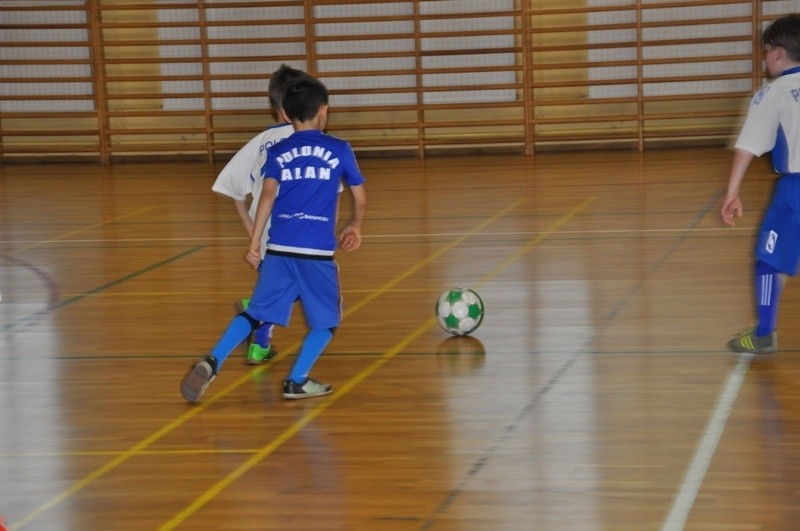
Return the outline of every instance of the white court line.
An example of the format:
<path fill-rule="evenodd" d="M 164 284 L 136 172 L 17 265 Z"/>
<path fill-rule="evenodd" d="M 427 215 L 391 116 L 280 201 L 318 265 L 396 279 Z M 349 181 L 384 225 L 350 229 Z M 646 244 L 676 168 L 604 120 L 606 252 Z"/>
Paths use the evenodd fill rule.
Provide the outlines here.
<path fill-rule="evenodd" d="M 733 370 L 728 375 L 725 386 L 718 399 L 712 416 L 707 424 L 702 437 L 691 462 L 685 473 L 680 489 L 674 500 L 669 514 L 663 524 L 662 531 L 679 531 L 683 529 L 696 497 L 723 433 L 733 405 L 738 395 L 753 356 L 752 354 L 742 354 Z"/>
<path fill-rule="evenodd" d="M 597 230 L 572 230 L 556 231 L 550 234 L 566 235 L 595 234 L 629 234 L 662 233 L 720 232 L 745 231 L 749 233 L 753 232 L 756 228 L 732 227 L 722 227 L 718 228 L 696 228 L 688 230 L 684 228 L 664 229 L 619 229 Z M 236 236 L 234 237 L 198 237 L 176 238 L 129 238 L 87 239 L 59 239 L 50 243 L 74 243 L 125 242 L 205 242 L 228 241 L 250 241 L 246 236 Z M 451 233 L 414 233 L 392 234 L 374 234 L 364 235 L 364 240 L 431 237 L 454 237 L 465 236 L 464 232 L 455 232 Z M 542 231 L 516 231 L 494 232 L 485 231 L 476 236 L 530 236 L 546 233 Z M 0 240 L 0 243 L 8 244 L 41 243 L 40 240 Z"/>

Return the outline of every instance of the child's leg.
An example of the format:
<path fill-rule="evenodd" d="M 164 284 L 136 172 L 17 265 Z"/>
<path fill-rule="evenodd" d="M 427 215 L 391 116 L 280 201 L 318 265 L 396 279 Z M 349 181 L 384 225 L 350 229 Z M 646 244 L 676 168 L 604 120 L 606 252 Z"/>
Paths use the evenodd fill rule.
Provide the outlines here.
<path fill-rule="evenodd" d="M 253 341 L 264 349 L 270 346 L 274 325 L 270 323 L 264 323 L 255 330 Z"/>
<path fill-rule="evenodd" d="M 785 276 L 782 272 L 760 260 L 757 260 L 755 268 L 755 289 L 758 323 L 756 330 L 756 336 L 763 337 L 768 335 L 775 331 L 782 288 L 785 280 Z"/>
<path fill-rule="evenodd" d="M 236 347 L 249 336 L 253 329 L 257 327 L 260 323 L 243 312 L 233 318 L 217 343 L 211 351 L 210 355 L 194 364 L 181 383 L 180 389 L 183 396 L 190 404 L 198 402 L 210 384 L 215 378 L 223 362 Z"/>
<path fill-rule="evenodd" d="M 262 323 L 250 317 L 245 311 L 233 318 L 215 346 L 211 350 L 210 355 L 217 361 L 217 371 L 233 350 L 247 338 L 255 328 L 259 327 Z"/>
<path fill-rule="evenodd" d="M 335 328 L 327 328 L 325 329 L 313 329 L 309 331 L 305 338 L 300 352 L 288 377 L 288 379 L 302 385 L 307 381 L 311 370 L 331 340 L 332 339 Z"/>
<path fill-rule="evenodd" d="M 252 343 L 249 345 L 247 353 L 247 363 L 251 365 L 256 365 L 261 364 L 272 358 L 277 354 L 271 344 L 271 339 L 274 326 L 272 323 L 264 323 L 257 328 L 253 335 Z"/>

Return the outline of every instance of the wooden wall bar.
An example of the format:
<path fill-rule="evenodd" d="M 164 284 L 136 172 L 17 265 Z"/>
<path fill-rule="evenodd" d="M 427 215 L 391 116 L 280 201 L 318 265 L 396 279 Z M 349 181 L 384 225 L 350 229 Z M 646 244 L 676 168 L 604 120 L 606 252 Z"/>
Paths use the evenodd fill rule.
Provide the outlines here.
<path fill-rule="evenodd" d="M 796 7 L 792 1 L 720 0 L 669 1 L 535 0 L 385 1 L 381 0 L 0 0 L 0 158 L 87 157 L 106 163 L 121 157 L 189 155 L 211 159 L 225 158 L 273 120 L 265 96 L 269 76 L 282 62 L 307 70 L 327 84 L 333 97 L 329 132 L 347 138 L 359 151 L 408 152 L 419 156 L 444 150 L 513 150 L 533 154 L 538 150 L 596 147 L 644 148 L 668 144 L 726 142 L 734 132 L 749 94 L 763 82 L 759 35 L 765 23 Z"/>

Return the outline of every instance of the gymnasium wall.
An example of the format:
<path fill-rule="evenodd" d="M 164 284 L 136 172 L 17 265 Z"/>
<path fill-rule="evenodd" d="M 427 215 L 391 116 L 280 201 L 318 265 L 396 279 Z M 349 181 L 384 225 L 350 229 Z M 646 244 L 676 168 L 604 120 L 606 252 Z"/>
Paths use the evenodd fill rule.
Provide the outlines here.
<path fill-rule="evenodd" d="M 608 147 L 643 149 L 664 145 L 728 142 L 735 132 L 749 95 L 764 81 L 759 33 L 770 20 L 797 9 L 797 0 L 750 1 L 688 0 L 437 0 L 433 1 L 317 0 L 0 0 L 0 161 L 22 158 L 81 157 L 106 162 L 125 157 L 187 155 L 212 159 L 225 158 L 273 120 L 265 99 L 269 74 L 284 62 L 318 76 L 331 89 L 330 133 L 347 138 L 358 151 L 405 152 L 418 156 L 452 150 L 510 150 L 533 154 L 539 150 Z"/>

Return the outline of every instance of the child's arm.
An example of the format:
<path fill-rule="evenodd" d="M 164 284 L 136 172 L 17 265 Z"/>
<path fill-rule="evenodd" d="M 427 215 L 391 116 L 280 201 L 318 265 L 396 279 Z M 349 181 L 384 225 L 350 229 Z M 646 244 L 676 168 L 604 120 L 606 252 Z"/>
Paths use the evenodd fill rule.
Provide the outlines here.
<path fill-rule="evenodd" d="M 252 182 L 250 177 L 254 160 L 258 161 L 262 159 L 260 155 L 263 133 L 254 137 L 234 155 L 219 174 L 211 188 L 214 192 L 234 200 L 236 210 L 248 235 L 252 234 L 253 223 L 248 214 L 247 196 L 252 194 Z M 257 169 L 260 170 L 260 163 Z"/>
<path fill-rule="evenodd" d="M 277 194 L 278 181 L 270 178 L 265 178 L 262 190 L 257 207 L 251 240 L 250 247 L 245 257 L 246 261 L 251 264 L 254 268 L 258 268 L 262 258 L 261 253 L 261 240 L 268 220 L 272 210 L 275 198 Z"/>
<path fill-rule="evenodd" d="M 733 162 L 729 180 L 728 189 L 721 210 L 721 215 L 724 222 L 731 226 L 735 226 L 735 218 L 741 218 L 743 214 L 743 208 L 739 192 L 740 185 L 751 162 L 755 155 L 742 149 L 735 149 Z"/>
<path fill-rule="evenodd" d="M 248 235 L 252 237 L 254 224 L 249 215 L 247 203 L 243 200 L 234 199 L 235 208 L 239 216 Z"/>
<path fill-rule="evenodd" d="M 354 250 L 360 247 L 361 241 L 361 227 L 365 216 L 367 203 L 365 190 L 363 185 L 351 186 L 350 189 L 353 199 L 353 216 L 348 226 L 343 229 L 338 238 L 341 248 L 348 251 Z"/>

